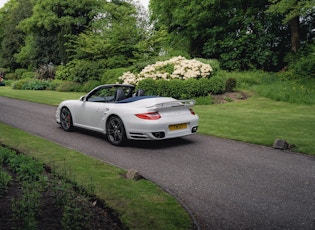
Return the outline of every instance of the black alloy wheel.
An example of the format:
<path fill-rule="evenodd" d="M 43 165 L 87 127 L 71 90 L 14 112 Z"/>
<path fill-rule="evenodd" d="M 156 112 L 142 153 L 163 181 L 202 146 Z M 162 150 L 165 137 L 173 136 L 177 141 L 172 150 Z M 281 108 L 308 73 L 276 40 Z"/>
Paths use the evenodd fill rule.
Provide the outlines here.
<path fill-rule="evenodd" d="M 108 119 L 106 127 L 106 135 L 109 142 L 113 145 L 117 146 L 121 146 L 125 144 L 127 139 L 125 130 L 124 125 L 122 121 L 119 117 L 115 116 L 113 116 Z"/>
<path fill-rule="evenodd" d="M 73 129 L 73 125 L 71 112 L 70 112 L 68 108 L 64 107 L 61 109 L 60 116 L 60 122 L 62 129 L 69 132 L 70 131 Z"/>

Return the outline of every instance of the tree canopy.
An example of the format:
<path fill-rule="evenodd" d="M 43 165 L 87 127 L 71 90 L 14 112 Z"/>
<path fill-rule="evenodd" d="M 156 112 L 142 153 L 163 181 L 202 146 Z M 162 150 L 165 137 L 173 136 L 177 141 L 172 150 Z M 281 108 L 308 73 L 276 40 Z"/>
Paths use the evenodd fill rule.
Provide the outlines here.
<path fill-rule="evenodd" d="M 5 68 L 11 71 L 21 68 L 32 70 L 44 64 L 52 63 L 59 66 L 64 79 L 69 79 L 83 82 L 92 79 L 100 79 L 106 70 L 118 68 L 124 68 L 154 59 L 159 56 L 176 54 L 185 56 L 219 60 L 221 68 L 228 70 L 237 70 L 260 69 L 268 71 L 278 71 L 287 65 L 287 54 L 296 53 L 302 47 L 314 46 L 315 24 L 315 2 L 311 0 L 263 0 L 259 1 L 249 0 L 174 0 L 170 1 L 160 0 L 150 0 L 149 14 L 138 4 L 131 0 L 114 0 L 110 1 L 90 0 L 75 0 L 71 1 L 57 0 L 9 0 L 0 11 L 0 68 Z"/>

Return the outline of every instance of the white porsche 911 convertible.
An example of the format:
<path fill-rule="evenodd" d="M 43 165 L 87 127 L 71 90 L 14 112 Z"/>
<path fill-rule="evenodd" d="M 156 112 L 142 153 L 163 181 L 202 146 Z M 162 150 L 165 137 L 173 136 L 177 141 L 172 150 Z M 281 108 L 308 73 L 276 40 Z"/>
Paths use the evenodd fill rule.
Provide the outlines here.
<path fill-rule="evenodd" d="M 63 130 L 70 131 L 75 127 L 77 127 L 104 133 L 111 144 L 118 146 L 124 145 L 128 139 L 137 140 L 160 140 L 180 137 L 192 134 L 197 131 L 199 118 L 192 109 L 195 102 L 192 100 L 177 100 L 171 97 L 145 96 L 142 90 L 135 91 L 134 85 L 112 84 L 107 85 L 100 85 L 78 100 L 67 100 L 60 103 L 56 112 L 56 120 L 61 126 Z"/>

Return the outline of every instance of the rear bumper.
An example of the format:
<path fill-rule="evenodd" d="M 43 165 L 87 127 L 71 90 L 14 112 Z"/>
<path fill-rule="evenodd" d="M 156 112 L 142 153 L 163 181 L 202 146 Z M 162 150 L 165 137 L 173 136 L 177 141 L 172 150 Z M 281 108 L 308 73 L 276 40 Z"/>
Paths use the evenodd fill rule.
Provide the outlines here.
<path fill-rule="evenodd" d="M 146 122 L 137 128 L 133 125 L 133 127 L 130 127 L 126 129 L 126 134 L 128 139 L 137 140 L 160 140 L 174 138 L 181 137 L 193 134 L 197 132 L 198 128 L 198 116 L 194 119 L 189 121 L 180 119 L 175 122 L 171 123 L 169 122 L 162 124 L 164 123 L 151 122 L 153 121 Z M 170 130 L 169 126 L 171 125 L 175 125 L 178 124 L 187 124 L 186 128 L 182 128 L 174 130 Z"/>

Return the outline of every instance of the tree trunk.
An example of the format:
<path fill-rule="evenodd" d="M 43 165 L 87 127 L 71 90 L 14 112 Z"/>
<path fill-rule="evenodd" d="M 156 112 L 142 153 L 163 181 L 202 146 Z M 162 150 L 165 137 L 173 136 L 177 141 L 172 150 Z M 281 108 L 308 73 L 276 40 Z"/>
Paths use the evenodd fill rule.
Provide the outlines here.
<path fill-rule="evenodd" d="M 300 29 L 299 20 L 299 16 L 292 18 L 289 22 L 289 24 L 291 32 L 291 51 L 295 53 L 297 52 L 300 46 Z"/>

